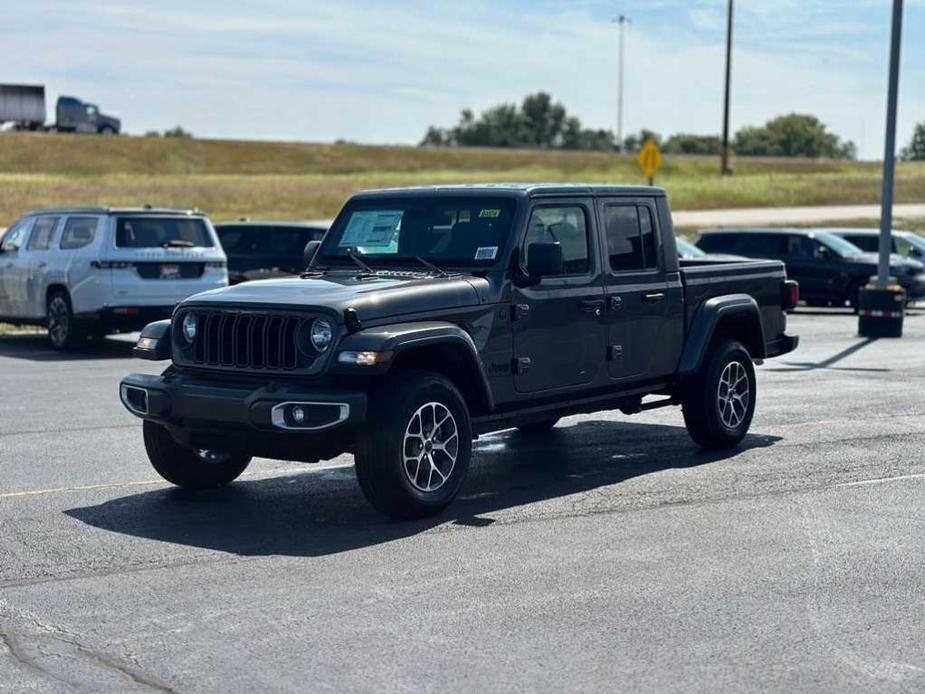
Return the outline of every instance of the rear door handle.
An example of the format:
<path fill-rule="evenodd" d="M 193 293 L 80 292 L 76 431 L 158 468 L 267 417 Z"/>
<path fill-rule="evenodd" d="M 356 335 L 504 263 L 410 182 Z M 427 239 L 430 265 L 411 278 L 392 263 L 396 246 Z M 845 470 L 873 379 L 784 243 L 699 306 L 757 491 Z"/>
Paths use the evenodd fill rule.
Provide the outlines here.
<path fill-rule="evenodd" d="M 645 294 L 643 298 L 645 302 L 650 303 L 655 303 L 660 301 L 666 297 L 664 293 L 659 292 L 657 293 L 649 293 Z"/>
<path fill-rule="evenodd" d="M 37 264 L 37 268 L 41 268 L 40 269 L 47 267 L 47 263 L 43 261 Z"/>
<path fill-rule="evenodd" d="M 585 299 L 580 302 L 581 310 L 599 315 L 600 315 L 605 304 L 604 299 Z"/>

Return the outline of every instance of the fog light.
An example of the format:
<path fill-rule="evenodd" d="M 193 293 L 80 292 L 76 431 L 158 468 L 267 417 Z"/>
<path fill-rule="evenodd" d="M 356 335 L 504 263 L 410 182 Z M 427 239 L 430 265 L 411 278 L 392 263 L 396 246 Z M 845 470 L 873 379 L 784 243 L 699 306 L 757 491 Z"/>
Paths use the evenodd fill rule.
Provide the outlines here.
<path fill-rule="evenodd" d="M 300 425 L 304 423 L 305 419 L 305 413 L 302 407 L 298 406 L 294 406 L 291 411 L 291 415 L 292 419 L 295 424 Z"/>
<path fill-rule="evenodd" d="M 339 353 L 338 360 L 341 363 L 360 366 L 371 366 L 385 362 L 392 358 L 393 352 L 389 351 L 377 352 L 379 351 L 344 351 Z"/>

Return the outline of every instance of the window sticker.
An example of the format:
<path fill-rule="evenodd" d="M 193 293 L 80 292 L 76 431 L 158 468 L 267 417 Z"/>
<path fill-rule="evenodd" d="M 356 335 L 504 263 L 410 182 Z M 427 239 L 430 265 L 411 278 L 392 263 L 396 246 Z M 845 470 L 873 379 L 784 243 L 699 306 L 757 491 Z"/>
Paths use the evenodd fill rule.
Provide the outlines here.
<path fill-rule="evenodd" d="M 501 212 L 500 208 L 496 208 L 492 209 L 481 209 L 479 215 L 480 218 L 496 218 L 500 217 Z"/>
<path fill-rule="evenodd" d="M 475 260 L 495 260 L 497 253 L 498 249 L 497 245 L 492 247 L 478 247 L 475 254 Z"/>
<path fill-rule="evenodd" d="M 338 244 L 339 247 L 352 247 L 383 248 L 391 245 L 401 222 L 403 212 L 399 210 L 378 210 L 376 211 L 358 211 L 353 213 Z"/>

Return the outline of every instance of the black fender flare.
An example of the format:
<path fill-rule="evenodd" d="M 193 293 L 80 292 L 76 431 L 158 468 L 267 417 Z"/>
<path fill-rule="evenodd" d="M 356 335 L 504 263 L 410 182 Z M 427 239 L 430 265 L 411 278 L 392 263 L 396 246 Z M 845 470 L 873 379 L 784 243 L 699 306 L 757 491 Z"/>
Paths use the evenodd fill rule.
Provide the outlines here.
<path fill-rule="evenodd" d="M 365 328 L 345 336 L 337 346 L 338 353 L 371 351 L 392 353 L 392 358 L 384 363 L 373 366 L 359 366 L 341 363 L 336 358 L 332 363 L 330 373 L 356 375 L 369 375 L 386 373 L 401 354 L 418 349 L 442 345 L 449 345 L 461 350 L 477 378 L 475 383 L 469 384 L 475 387 L 488 411 L 494 410 L 494 400 L 487 376 L 484 370 L 478 349 L 471 335 L 457 324 L 441 321 L 421 321 Z"/>
<path fill-rule="evenodd" d="M 753 348 L 752 359 L 765 359 L 765 341 L 759 306 L 753 297 L 747 294 L 730 294 L 710 298 L 703 302 L 696 311 L 687 334 L 677 373 L 682 376 L 695 374 L 699 371 L 710 344 L 721 321 L 731 319 L 746 321 L 746 330 L 753 332 Z"/>

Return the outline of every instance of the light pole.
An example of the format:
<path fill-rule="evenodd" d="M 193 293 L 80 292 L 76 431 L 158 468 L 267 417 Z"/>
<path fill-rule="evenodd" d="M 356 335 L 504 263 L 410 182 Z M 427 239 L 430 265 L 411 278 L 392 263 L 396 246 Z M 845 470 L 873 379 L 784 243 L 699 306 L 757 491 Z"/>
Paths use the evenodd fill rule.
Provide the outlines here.
<path fill-rule="evenodd" d="M 729 135 L 730 113 L 731 67 L 732 54 L 733 22 L 734 0 L 728 0 L 727 21 L 726 52 L 723 127 L 721 149 L 721 175 L 725 176 L 730 174 L 729 163 Z"/>
<path fill-rule="evenodd" d="M 893 0 L 891 40 L 882 192 L 878 274 L 873 282 L 859 291 L 859 335 L 866 337 L 901 337 L 904 319 L 905 291 L 890 278 L 890 264 L 892 213 L 894 190 L 895 146 L 903 4 L 903 0 Z"/>
<path fill-rule="evenodd" d="M 619 24 L 618 74 L 618 78 L 617 95 L 618 99 L 617 118 L 617 139 L 618 151 L 622 153 L 624 149 L 623 130 L 624 76 L 624 57 L 625 25 L 632 22 L 628 17 L 621 15 L 611 22 Z"/>

